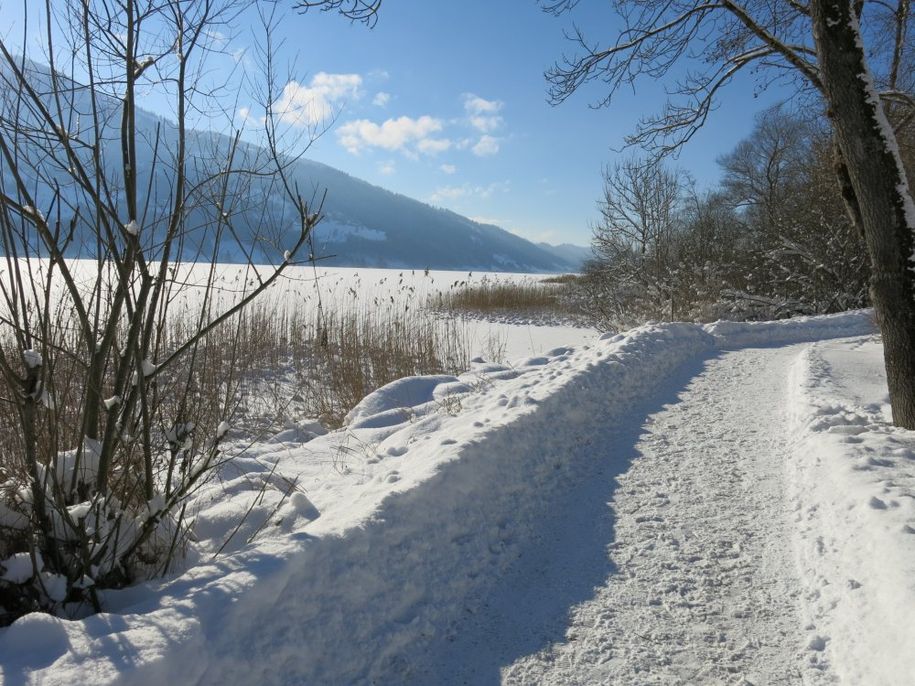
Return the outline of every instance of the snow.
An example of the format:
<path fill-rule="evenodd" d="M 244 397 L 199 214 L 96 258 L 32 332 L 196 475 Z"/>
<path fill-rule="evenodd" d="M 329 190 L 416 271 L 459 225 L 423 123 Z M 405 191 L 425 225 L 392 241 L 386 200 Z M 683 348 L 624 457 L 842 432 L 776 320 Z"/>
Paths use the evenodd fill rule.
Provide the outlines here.
<path fill-rule="evenodd" d="M 74 449 L 62 452 L 56 456 L 53 473 L 57 484 L 68 492 L 72 484 L 78 489 L 79 484 L 93 484 L 98 472 L 101 451 L 99 443 L 95 439 L 84 438 L 82 449 Z M 39 464 L 39 477 L 49 491 L 53 488 L 51 470 L 47 470 Z"/>
<path fill-rule="evenodd" d="M 734 347 L 776 345 L 815 341 L 821 339 L 855 335 L 866 335 L 872 333 L 876 326 L 872 309 L 867 309 L 813 317 L 798 317 L 784 320 L 764 322 L 738 322 L 720 321 L 703 326 L 705 330 L 714 337 L 722 348 Z"/>
<path fill-rule="evenodd" d="M 23 361 L 28 369 L 33 369 L 42 366 L 43 362 L 43 358 L 40 352 L 32 349 L 27 349 L 22 352 Z"/>
<path fill-rule="evenodd" d="M 429 376 L 408 377 L 394 381 L 368 395 L 348 413 L 343 423 L 357 429 L 365 424 L 365 420 L 371 420 L 374 427 L 379 427 L 378 419 L 395 424 L 401 424 L 404 418 L 397 413 L 409 412 L 413 408 L 433 402 L 437 398 L 436 391 L 441 387 L 450 390 L 456 385 L 457 392 L 470 391 L 469 387 L 459 381 L 457 377 L 446 375 L 427 375 Z"/>
<path fill-rule="evenodd" d="M 587 684 L 791 684 L 803 635 L 793 618 L 790 534 L 777 508 L 784 485 L 781 467 L 788 452 L 786 435 L 759 430 L 783 422 L 784 376 L 798 350 L 793 346 L 749 350 L 709 351 L 666 380 L 661 393 L 636 406 L 623 424 L 603 429 L 601 438 L 609 458 L 598 467 L 606 473 L 576 489 L 576 500 L 554 510 L 557 519 L 546 522 L 546 544 L 538 557 L 530 557 L 503 581 L 509 592 L 501 594 L 496 611 L 486 613 L 433 663 L 454 665 L 457 676 L 445 683 L 482 683 L 490 681 L 479 665 L 502 665 L 502 683 Z M 559 632 L 542 615 L 537 591 L 559 587 L 582 577 L 591 579 L 595 590 L 576 604 Z M 468 669 L 460 666 L 460 656 L 483 652 L 489 659 Z M 580 517 L 582 495 L 594 503 L 574 527 L 566 520 Z M 530 639 L 539 632 L 550 637 L 548 641 Z"/>
<path fill-rule="evenodd" d="M 915 433 L 892 427 L 886 388 L 882 346 L 876 337 L 860 337 L 813 344 L 795 362 L 793 377 L 795 391 L 792 402 L 795 457 L 789 464 L 791 499 L 796 534 L 796 554 L 806 600 L 803 621 L 820 656 L 810 667 L 825 673 L 809 675 L 810 684 L 833 683 L 837 674 L 843 683 L 908 684 L 915 682 L 915 629 L 910 618 L 915 605 Z"/>
<path fill-rule="evenodd" d="M 9 671 L 53 683 L 90 678 L 93 683 L 147 683 L 167 680 L 239 683 L 352 683 L 397 673 L 401 648 L 452 631 L 464 615 L 467 598 L 481 594 L 538 531 L 551 493 L 560 493 L 581 466 L 561 451 L 608 401 L 620 411 L 687 358 L 711 347 L 711 338 L 693 325 L 666 325 L 641 328 L 618 341 L 574 351 L 564 347 L 534 364 L 473 370 L 459 380 L 478 390 L 445 398 L 439 410 L 381 427 L 346 428 L 300 446 L 269 444 L 258 445 L 235 465 L 248 473 L 202 492 L 201 500 L 213 499 L 197 513 L 203 540 L 219 541 L 260 491 L 260 484 L 252 484 L 256 460 L 264 477 L 276 461 L 302 489 L 315 511 L 302 518 L 303 500 L 293 499 L 289 508 L 270 515 L 272 534 L 244 546 L 245 536 L 231 554 L 204 560 L 173 581 L 106 594 L 107 613 L 62 626 L 70 650 L 40 656 L 41 668 L 6 650 L 5 641 L 17 632 L 16 624 L 0 636 L 0 650 Z M 273 512 L 272 494 L 264 497 L 268 511 Z M 591 450 L 579 450 L 578 459 L 587 460 Z"/>
<path fill-rule="evenodd" d="M 124 227 L 124 229 L 127 234 L 135 237 L 139 235 L 140 229 L 139 225 L 136 220 L 130 220 Z"/>
<path fill-rule="evenodd" d="M 0 661 L 5 681 L 42 684 L 255 683 L 811 683 L 911 684 L 915 563 L 915 437 L 889 426 L 878 343 L 869 311 L 783 322 L 647 325 L 629 332 L 533 350 L 504 365 L 479 356 L 465 375 L 403 378 L 365 397 L 342 429 L 302 443 L 306 424 L 247 447 L 226 437 L 223 448 L 238 455 L 197 496 L 188 513 L 198 523 L 186 570 L 168 580 L 102 594 L 106 612 L 74 622 L 30 614 L 0 633 Z"/>
<path fill-rule="evenodd" d="M 26 204 L 21 206 L 21 211 L 24 216 L 30 217 L 42 222 L 45 222 L 45 217 L 41 210 L 34 207 L 30 205 Z"/>
<path fill-rule="evenodd" d="M 459 287 L 461 283 L 472 285 L 483 283 L 497 284 L 505 282 L 539 284 L 545 275 L 540 274 L 394 269 L 320 267 L 287 263 L 282 275 L 272 287 L 258 299 L 256 305 L 272 312 L 281 320 L 313 321 L 319 305 L 326 312 L 360 311 L 370 307 L 382 317 L 385 313 L 403 312 L 405 307 L 415 308 L 440 293 L 444 294 Z M 503 362 L 527 355 L 536 355 L 560 345 L 579 345 L 596 339 L 598 334 L 595 329 L 570 321 L 535 319 L 514 315 L 495 320 L 470 316 L 459 318 L 457 325 L 458 333 L 471 347 L 472 356 L 481 354 L 491 360 Z M 256 282 L 254 271 L 244 265 L 221 264 L 217 270 L 215 286 L 208 297 L 213 297 L 212 308 L 227 307 L 253 288 Z M 207 291 L 203 286 L 210 274 L 210 264 L 178 264 L 172 276 L 176 283 L 187 284 L 175 298 L 172 311 L 199 308 Z M 71 260 L 68 264 L 78 284 L 91 289 L 96 275 L 97 263 L 93 260 Z M 63 292 L 62 280 L 58 280 L 57 287 Z"/>
<path fill-rule="evenodd" d="M 18 553 L 0 562 L 0 566 L 4 570 L 0 578 L 6 581 L 16 584 L 24 583 L 33 577 L 39 570 L 35 570 L 30 553 Z M 43 568 L 40 555 L 36 553 L 36 560 L 38 568 Z"/>

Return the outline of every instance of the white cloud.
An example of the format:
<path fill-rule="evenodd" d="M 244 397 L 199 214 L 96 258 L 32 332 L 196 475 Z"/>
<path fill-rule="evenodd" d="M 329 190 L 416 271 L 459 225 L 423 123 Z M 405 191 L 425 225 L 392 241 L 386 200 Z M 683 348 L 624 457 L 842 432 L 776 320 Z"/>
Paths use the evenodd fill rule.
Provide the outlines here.
<path fill-rule="evenodd" d="M 428 116 L 422 116 L 416 119 L 404 116 L 394 119 L 389 119 L 380 124 L 364 119 L 347 122 L 339 127 L 337 134 L 341 144 L 352 154 L 357 154 L 366 148 L 379 148 L 390 151 L 401 151 L 409 155 L 415 155 L 414 148 L 424 152 L 433 153 L 451 146 L 447 139 L 432 139 L 428 137 L 444 128 L 441 120 Z"/>
<path fill-rule="evenodd" d="M 452 200 L 467 196 L 472 191 L 469 183 L 462 186 L 444 186 L 437 188 L 429 198 L 431 202 L 440 202 L 444 200 Z"/>
<path fill-rule="evenodd" d="M 298 126 L 317 126 L 326 123 L 337 115 L 342 104 L 346 99 L 359 99 L 362 77 L 357 74 L 333 74 L 319 71 L 306 87 L 296 81 L 289 81 L 284 88 L 281 96 L 272 106 L 283 122 Z"/>
<path fill-rule="evenodd" d="M 423 153 L 433 155 L 448 150 L 452 145 L 452 141 L 444 138 L 426 138 L 418 142 L 417 145 L 418 150 Z"/>
<path fill-rule="evenodd" d="M 475 114 L 494 114 L 500 112 L 504 104 L 500 101 L 494 100 L 488 100 L 471 93 L 467 93 L 463 95 L 465 109 L 468 113 Z"/>
<path fill-rule="evenodd" d="M 392 98 L 391 94 L 386 92 L 380 91 L 373 97 L 372 104 L 379 107 L 386 107 Z"/>
<path fill-rule="evenodd" d="M 228 39 L 226 35 L 220 31 L 210 29 L 212 30 L 204 30 L 204 34 L 210 39 L 215 47 L 222 48 L 228 43 Z"/>
<path fill-rule="evenodd" d="M 453 201 L 465 198 L 488 199 L 497 193 L 504 193 L 509 191 L 510 187 L 510 182 L 506 181 L 492 183 L 486 186 L 476 185 L 466 183 L 456 186 L 444 186 L 437 188 L 429 198 L 429 202 L 438 203 L 445 201 Z"/>
<path fill-rule="evenodd" d="M 472 148 L 472 152 L 479 157 L 492 156 L 499 152 L 500 148 L 499 139 L 489 135 L 483 135 L 479 140 Z"/>
<path fill-rule="evenodd" d="M 497 129 L 502 125 L 504 120 L 499 114 L 505 104 L 501 101 L 495 100 L 488 100 L 467 92 L 463 97 L 464 101 L 464 108 L 471 126 L 484 133 L 488 133 Z"/>
<path fill-rule="evenodd" d="M 442 172 L 449 175 L 453 175 L 457 170 L 456 166 L 451 164 L 442 164 L 439 168 Z"/>
<path fill-rule="evenodd" d="M 491 132 L 497 129 L 502 123 L 502 117 L 486 117 L 476 116 L 470 118 L 471 125 L 483 132 Z"/>
<path fill-rule="evenodd" d="M 396 171 L 396 164 L 392 161 L 387 161 L 381 164 L 380 164 L 378 169 L 380 174 L 387 176 L 393 175 Z"/>

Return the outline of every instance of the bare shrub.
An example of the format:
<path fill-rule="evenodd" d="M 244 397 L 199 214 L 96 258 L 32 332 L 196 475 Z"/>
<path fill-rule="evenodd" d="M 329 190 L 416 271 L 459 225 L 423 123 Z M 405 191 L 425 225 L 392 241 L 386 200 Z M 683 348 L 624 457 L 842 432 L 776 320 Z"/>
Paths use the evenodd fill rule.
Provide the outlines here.
<path fill-rule="evenodd" d="M 44 67 L 28 59 L 26 47 L 0 42 L 0 241 L 5 263 L 0 285 L 0 427 L 3 452 L 0 456 L 0 624 L 36 608 L 71 615 L 102 608 L 97 590 L 120 586 L 169 570 L 187 535 L 186 502 L 225 459 L 221 445 L 238 396 L 243 358 L 274 351 L 272 319 L 244 311 L 292 265 L 320 218 L 321 197 L 304 197 L 286 172 L 319 130 L 311 128 L 299 149 L 281 134 L 273 105 L 279 98 L 268 38 L 278 18 L 271 3 L 258 13 L 266 39 L 259 55 L 265 74 L 263 88 L 255 95 L 265 110 L 262 148 L 244 144 L 233 126 L 234 106 L 222 107 L 218 87 L 208 80 L 207 58 L 218 52 L 248 3 L 227 0 L 93 3 L 66 0 L 45 5 Z M 216 259 L 229 252 L 249 264 L 244 283 L 228 298 L 216 290 Z M 137 103 L 152 93 L 171 104 L 176 121 L 152 119 Z M 190 130 L 189 111 L 225 121 L 228 135 Z M 206 277 L 191 289 L 183 262 L 206 265 Z"/>

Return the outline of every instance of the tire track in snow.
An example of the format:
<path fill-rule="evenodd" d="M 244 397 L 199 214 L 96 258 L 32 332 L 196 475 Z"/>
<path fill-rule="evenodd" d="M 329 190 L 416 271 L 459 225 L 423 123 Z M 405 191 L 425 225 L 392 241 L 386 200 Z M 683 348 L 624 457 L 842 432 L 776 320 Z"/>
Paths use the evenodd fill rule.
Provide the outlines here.
<path fill-rule="evenodd" d="M 505 597 L 492 597 L 485 603 L 489 610 L 469 620 L 453 645 L 435 653 L 428 677 L 437 683 L 574 684 L 799 684 L 802 636 L 795 608 L 798 596 L 783 492 L 784 464 L 788 453 L 785 410 L 787 368 L 802 346 L 724 352 L 707 361 L 674 401 L 642 417 L 642 432 L 608 427 L 592 445 L 608 461 L 632 454 L 631 464 L 617 477 L 616 489 L 607 484 L 610 515 L 593 526 L 612 527 L 606 538 L 610 573 L 591 599 L 566 609 L 564 638 L 553 635 L 535 652 L 519 650 L 519 640 L 528 647 L 536 627 L 525 627 L 524 636 L 513 635 L 507 614 L 525 613 L 515 605 L 537 602 L 536 593 L 513 590 L 532 587 L 542 593 L 558 592 L 572 580 L 568 575 L 592 573 L 550 559 L 550 545 L 522 557 L 496 591 Z M 563 505 L 572 509 L 543 524 L 545 541 L 577 536 L 568 526 L 588 526 L 576 513 L 575 497 Z M 481 668 L 481 661 L 491 663 L 493 655 L 503 655 L 499 671 Z M 592 494 L 594 483 L 583 488 Z M 535 621 L 545 620 L 528 611 Z"/>

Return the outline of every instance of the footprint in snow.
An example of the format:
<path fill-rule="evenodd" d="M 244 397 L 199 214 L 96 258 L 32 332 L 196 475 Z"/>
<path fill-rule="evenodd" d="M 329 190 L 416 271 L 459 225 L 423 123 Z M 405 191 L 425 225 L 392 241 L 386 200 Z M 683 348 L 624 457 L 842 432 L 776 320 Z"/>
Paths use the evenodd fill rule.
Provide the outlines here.
<path fill-rule="evenodd" d="M 825 650 L 828 639 L 823 637 L 819 635 L 814 635 L 809 641 L 807 646 L 808 650 L 819 652 Z"/>

